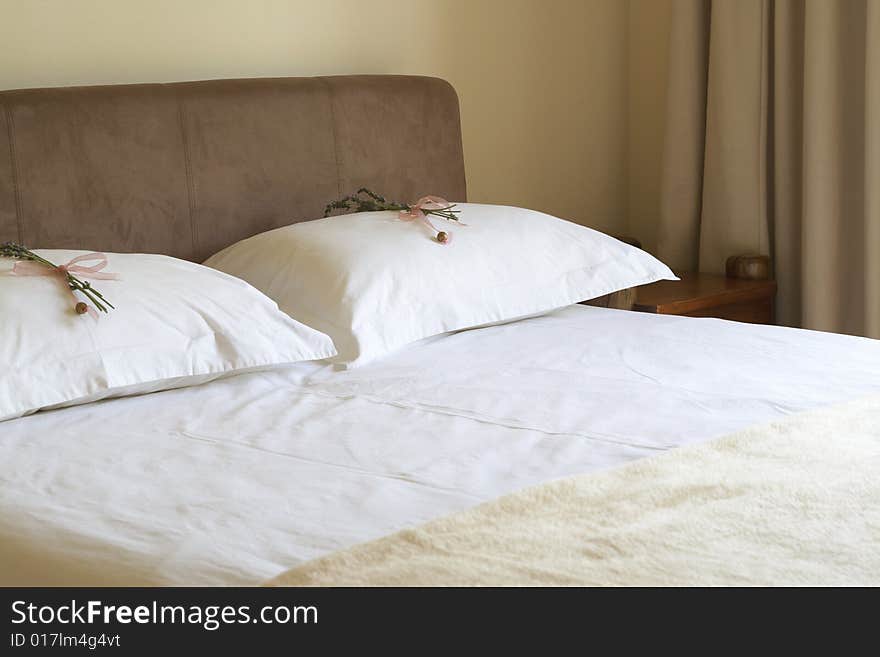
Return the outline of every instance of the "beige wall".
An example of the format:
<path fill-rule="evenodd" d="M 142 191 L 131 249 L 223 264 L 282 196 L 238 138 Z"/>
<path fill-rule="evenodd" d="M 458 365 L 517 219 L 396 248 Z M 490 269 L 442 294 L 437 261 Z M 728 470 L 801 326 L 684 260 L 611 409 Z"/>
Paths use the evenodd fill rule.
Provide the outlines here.
<path fill-rule="evenodd" d="M 628 163 L 627 180 L 628 216 L 627 229 L 630 234 L 639 238 L 647 250 L 654 251 L 657 243 L 657 221 L 660 205 L 660 188 L 666 114 L 666 93 L 671 0 L 630 0 L 628 32 L 629 41 L 628 82 Z"/>
<path fill-rule="evenodd" d="M 355 73 L 403 73 L 436 75 L 450 80 L 460 94 L 467 170 L 472 200 L 531 206 L 605 230 L 648 234 L 655 186 L 651 178 L 657 165 L 659 116 L 651 107 L 661 80 L 653 78 L 659 64 L 654 55 L 663 38 L 654 20 L 662 17 L 663 0 L 0 0 L 0 88 L 198 79 L 223 77 Z M 638 4 L 647 14 L 632 11 Z"/>

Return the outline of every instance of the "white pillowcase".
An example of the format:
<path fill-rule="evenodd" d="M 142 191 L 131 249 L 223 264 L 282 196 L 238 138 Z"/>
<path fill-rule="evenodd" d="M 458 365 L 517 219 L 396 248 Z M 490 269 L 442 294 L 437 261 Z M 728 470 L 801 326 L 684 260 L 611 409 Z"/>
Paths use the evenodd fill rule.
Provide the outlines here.
<path fill-rule="evenodd" d="M 336 353 L 330 338 L 289 318 L 270 299 L 241 280 L 200 265 L 160 255 L 108 254 L 107 272 L 119 273 L 120 280 L 94 280 L 93 285 L 117 308 L 95 318 L 73 312 L 74 303 L 59 278 L 14 276 L 9 273 L 16 261 L 0 257 L 0 420 L 10 419 L 45 408 L 89 402 L 104 398 L 193 385 L 228 374 L 332 356 Z M 39 250 L 41 256 L 57 264 L 65 264 L 83 251 Z"/>
<path fill-rule="evenodd" d="M 340 354 L 336 361 L 361 364 L 406 344 L 441 333 L 525 317 L 661 279 L 676 279 L 668 267 L 646 252 L 591 229 L 535 211 L 513 207 L 463 203 L 458 206 L 463 227 L 431 217 L 438 229 L 453 232 L 453 239 L 444 246 L 433 239 L 433 233 L 421 223 L 400 221 L 396 212 L 357 213 L 294 224 L 246 239 L 209 258 L 205 264 L 245 279 L 277 301 L 281 310 L 331 336 Z"/>

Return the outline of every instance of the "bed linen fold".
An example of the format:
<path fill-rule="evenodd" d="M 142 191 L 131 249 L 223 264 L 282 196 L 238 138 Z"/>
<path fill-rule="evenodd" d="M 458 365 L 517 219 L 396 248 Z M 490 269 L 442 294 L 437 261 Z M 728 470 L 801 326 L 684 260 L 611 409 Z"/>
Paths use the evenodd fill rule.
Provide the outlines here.
<path fill-rule="evenodd" d="M 600 473 L 563 479 L 507 495 L 489 503 L 322 558 L 283 573 L 268 583 L 275 586 L 390 586 L 707 585 L 880 585 L 880 440 L 880 395 L 830 408 L 808 412 L 696 446 L 676 450 Z"/>

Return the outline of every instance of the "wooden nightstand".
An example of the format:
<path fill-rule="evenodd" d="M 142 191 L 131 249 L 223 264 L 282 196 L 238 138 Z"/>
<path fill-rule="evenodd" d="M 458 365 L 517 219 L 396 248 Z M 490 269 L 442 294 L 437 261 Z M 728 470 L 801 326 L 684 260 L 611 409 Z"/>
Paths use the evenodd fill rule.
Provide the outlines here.
<path fill-rule="evenodd" d="M 712 317 L 752 323 L 772 324 L 774 320 L 774 302 L 776 291 L 776 282 L 771 280 L 744 280 L 720 275 L 696 273 L 681 273 L 681 281 L 661 281 L 637 288 L 633 310 L 650 313 L 684 315 L 694 317 Z"/>

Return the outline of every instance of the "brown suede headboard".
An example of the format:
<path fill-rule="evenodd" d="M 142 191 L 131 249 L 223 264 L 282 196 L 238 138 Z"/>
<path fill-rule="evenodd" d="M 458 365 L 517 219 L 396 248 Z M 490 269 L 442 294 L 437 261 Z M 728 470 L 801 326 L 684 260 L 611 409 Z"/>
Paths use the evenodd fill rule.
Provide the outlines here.
<path fill-rule="evenodd" d="M 457 201 L 467 200 L 457 95 L 447 82 L 433 78 L 405 76 L 341 76 L 331 77 L 224 80 L 181 83 L 17 90 L 0 92 L 0 242 L 15 240 L 33 248 L 77 248 L 107 251 L 161 253 L 198 261 L 241 239 L 278 226 L 319 217 L 328 202 L 363 185 L 405 202 L 432 193 Z"/>

